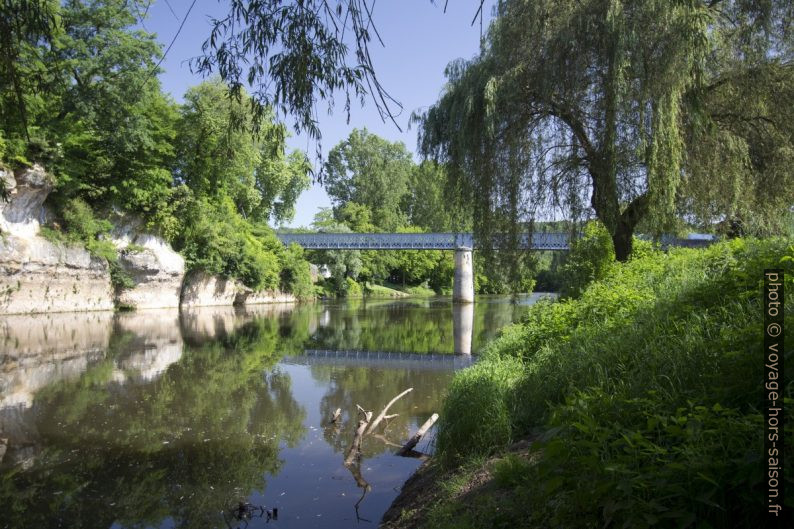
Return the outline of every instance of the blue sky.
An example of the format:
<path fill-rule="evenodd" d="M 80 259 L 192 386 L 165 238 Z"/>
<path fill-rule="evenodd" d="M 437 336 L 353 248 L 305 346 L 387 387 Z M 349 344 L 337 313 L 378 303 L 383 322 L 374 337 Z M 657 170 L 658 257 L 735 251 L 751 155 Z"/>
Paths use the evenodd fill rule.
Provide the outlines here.
<path fill-rule="evenodd" d="M 333 114 L 326 115 L 324 103 L 319 108 L 322 147 L 325 152 L 342 140 L 355 128 L 364 128 L 392 141 L 401 141 L 414 153 L 416 149 L 416 128 L 408 129 L 408 121 L 412 111 L 424 109 L 436 101 L 444 85 L 444 67 L 455 58 L 472 58 L 478 53 L 480 38 L 479 20 L 474 26 L 470 25 L 479 4 L 477 0 L 449 0 L 447 11 L 443 12 L 444 0 L 437 0 L 435 5 L 429 0 L 381 0 L 376 2 L 373 17 L 385 44 L 373 43 L 371 51 L 376 71 L 382 84 L 405 108 L 397 120 L 402 132 L 391 122 L 384 123 L 370 99 L 362 106 L 353 105 L 349 125 L 343 109 L 343 100 L 339 101 Z M 187 61 L 201 52 L 201 46 L 210 31 L 209 17 L 220 17 L 225 13 L 226 1 L 198 0 L 173 46 L 162 64 L 165 72 L 159 76 L 164 89 L 180 102 L 187 88 L 200 82 L 201 78 L 191 73 Z M 164 48 L 170 44 L 192 0 L 155 0 L 144 23 L 145 28 L 157 35 Z M 291 226 L 308 226 L 320 207 L 330 207 L 330 200 L 320 185 L 313 184 L 312 188 L 301 195 L 296 205 L 297 214 Z M 294 136 L 289 141 L 290 146 L 314 154 L 314 145 L 305 137 Z M 486 1 L 484 23 L 485 30 L 493 1 Z"/>

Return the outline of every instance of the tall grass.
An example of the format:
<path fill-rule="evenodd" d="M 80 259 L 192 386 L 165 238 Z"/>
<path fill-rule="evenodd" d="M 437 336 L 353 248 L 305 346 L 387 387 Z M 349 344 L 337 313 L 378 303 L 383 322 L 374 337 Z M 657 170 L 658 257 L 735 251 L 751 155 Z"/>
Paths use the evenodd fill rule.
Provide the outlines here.
<path fill-rule="evenodd" d="M 456 376 L 444 408 L 438 436 L 440 461 L 448 467 L 498 451 L 512 441 L 534 433 L 540 436 L 533 449 L 537 452 L 523 482 L 512 486 L 514 494 L 526 496 L 516 504 L 527 508 L 520 515 L 526 524 L 548 527 L 691 525 L 696 522 L 718 527 L 757 526 L 763 522 L 757 515 L 764 504 L 762 450 L 763 367 L 761 294 L 764 268 L 784 268 L 789 292 L 794 291 L 794 247 L 786 240 L 736 240 L 703 250 L 676 249 L 668 253 L 650 252 L 627 263 L 612 266 L 605 278 L 590 285 L 578 299 L 536 304 L 522 322 L 505 330 L 501 338 L 487 347 L 482 362 Z M 792 384 L 786 379 L 787 424 L 792 425 Z M 785 321 L 794 329 L 794 303 L 789 303 Z M 786 341 L 785 360 L 791 357 L 791 340 Z M 788 443 L 787 466 L 793 459 L 792 443 Z"/>

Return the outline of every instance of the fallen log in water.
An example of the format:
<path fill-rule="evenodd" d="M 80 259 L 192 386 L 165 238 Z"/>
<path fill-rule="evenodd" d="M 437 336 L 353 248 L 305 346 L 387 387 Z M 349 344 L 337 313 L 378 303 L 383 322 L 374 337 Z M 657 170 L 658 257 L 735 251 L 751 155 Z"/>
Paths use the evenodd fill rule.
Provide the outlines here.
<path fill-rule="evenodd" d="M 361 442 L 365 431 L 371 419 L 373 414 L 371 411 L 367 411 L 357 405 L 357 407 L 364 417 L 363 419 L 359 420 L 358 427 L 344 463 L 347 466 L 351 465 L 355 460 L 356 456 L 360 453 Z"/>
<path fill-rule="evenodd" d="M 386 414 L 390 407 L 398 400 L 405 395 L 413 390 L 413 388 L 409 388 L 392 399 L 385 407 L 377 417 L 371 424 L 368 429 L 368 433 L 372 433 L 382 420 L 386 418 Z"/>
<path fill-rule="evenodd" d="M 397 453 L 397 455 L 403 456 L 411 452 L 425 434 L 434 424 L 439 417 L 437 413 L 434 413 L 419 429 L 416 433 Z"/>

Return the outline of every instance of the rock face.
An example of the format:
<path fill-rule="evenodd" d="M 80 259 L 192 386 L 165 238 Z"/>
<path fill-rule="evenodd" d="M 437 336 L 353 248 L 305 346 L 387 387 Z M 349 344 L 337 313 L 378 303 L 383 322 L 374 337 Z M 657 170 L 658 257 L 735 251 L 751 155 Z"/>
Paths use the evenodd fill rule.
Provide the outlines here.
<path fill-rule="evenodd" d="M 232 279 L 225 279 L 199 271 L 195 271 L 188 274 L 185 278 L 182 290 L 181 305 L 188 307 L 213 306 L 229 306 L 234 305 L 238 297 L 246 292 L 246 287 Z"/>
<path fill-rule="evenodd" d="M 0 176 L 11 193 L 10 202 L 0 204 L 0 314 L 101 310 L 113 310 L 113 296 L 108 265 L 102 260 L 93 257 L 83 248 L 66 246 L 53 243 L 37 235 L 40 227 L 40 222 L 46 214 L 43 204 L 53 185 L 49 177 L 39 165 L 13 174 L 7 170 L 0 170 Z"/>
<path fill-rule="evenodd" d="M 225 279 L 199 271 L 195 271 L 188 274 L 185 278 L 182 290 L 182 297 L 181 306 L 186 307 L 219 306 L 235 306 L 263 304 L 293 303 L 297 301 L 294 295 L 278 291 L 254 291 L 234 279 Z"/>
<path fill-rule="evenodd" d="M 112 234 L 114 244 L 120 251 L 119 264 L 132 279 L 136 286 L 117 292 L 116 302 L 120 305 L 138 309 L 161 308 L 174 308 L 179 306 L 183 280 L 185 275 L 185 262 L 181 255 L 174 251 L 169 244 L 160 237 L 139 231 L 140 222 L 119 223 Z"/>
<path fill-rule="evenodd" d="M 292 303 L 297 302 L 297 298 L 292 294 L 279 291 L 259 291 L 257 292 L 247 292 L 241 293 L 236 301 L 237 304 L 252 305 L 261 304 L 284 303 Z"/>
<path fill-rule="evenodd" d="M 15 175 L 11 170 L 0 167 L 0 178 L 4 183 L 11 196 L 10 200 L 7 204 L 0 201 L 0 231 L 4 233 L 24 237 L 32 237 L 38 234 L 41 222 L 46 214 L 43 204 L 52 188 L 52 180 L 41 165 L 35 164 L 33 167 L 20 171 Z"/>

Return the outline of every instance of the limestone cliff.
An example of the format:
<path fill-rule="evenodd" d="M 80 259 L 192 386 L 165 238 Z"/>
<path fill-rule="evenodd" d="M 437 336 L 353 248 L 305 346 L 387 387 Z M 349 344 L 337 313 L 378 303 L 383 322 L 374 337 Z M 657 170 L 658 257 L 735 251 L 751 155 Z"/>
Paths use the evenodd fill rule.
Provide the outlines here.
<path fill-rule="evenodd" d="M 38 235 L 41 222 L 47 214 L 43 204 L 52 187 L 52 180 L 40 165 L 35 166 L 14 172 L 7 169 L 0 169 L 0 177 L 10 191 L 10 200 L 6 203 L 0 201 L 0 314 L 97 310 L 110 310 L 114 305 L 108 263 L 91 255 L 83 248 L 53 243 Z"/>
<path fill-rule="evenodd" d="M 111 310 L 117 306 L 139 309 L 234 305 L 295 302 L 295 296 L 277 291 L 253 291 L 234 279 L 225 279 L 197 271 L 186 276 L 185 260 L 162 238 L 147 232 L 141 219 L 117 214 L 110 238 L 119 252 L 119 266 L 132 281 L 132 287 L 114 291 L 111 284 L 110 268 L 104 260 L 93 256 L 84 248 L 49 241 L 40 235 L 40 225 L 47 221 L 47 212 L 44 203 L 53 186 L 52 179 L 40 165 L 14 172 L 0 166 L 0 178 L 11 195 L 8 202 L 0 201 L 0 314 L 15 314 L 102 310 Z"/>
<path fill-rule="evenodd" d="M 183 280 L 185 275 L 185 262 L 181 255 L 174 251 L 168 243 L 160 237 L 147 233 L 141 229 L 141 222 L 137 220 L 128 221 L 120 220 L 113 231 L 112 240 L 120 252 L 119 264 L 134 283 L 134 287 L 118 291 L 116 300 L 119 305 L 138 309 L 159 308 L 174 308 L 179 306 Z"/>

